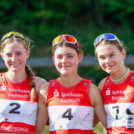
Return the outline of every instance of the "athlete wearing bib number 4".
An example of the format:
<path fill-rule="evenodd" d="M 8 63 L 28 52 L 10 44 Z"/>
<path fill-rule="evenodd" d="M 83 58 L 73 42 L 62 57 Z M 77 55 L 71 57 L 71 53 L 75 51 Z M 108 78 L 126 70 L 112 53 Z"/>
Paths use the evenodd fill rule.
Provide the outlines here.
<path fill-rule="evenodd" d="M 29 47 L 30 43 L 28 38 L 24 37 L 21 33 L 15 32 L 14 31 L 8 33 L 4 35 L 1 41 L 1 55 L 3 59 L 8 70 L 4 73 L 0 73 L 0 133 L 4 133 L 23 134 L 35 134 L 35 130 L 37 111 L 37 103 L 38 105 L 37 96 L 38 90 L 42 84 L 46 83 L 46 81 L 45 80 L 35 76 L 30 68 L 26 63 L 26 60 L 29 56 Z"/>
<path fill-rule="evenodd" d="M 134 132 L 134 71 L 132 71 L 124 65 L 124 61 L 126 54 L 125 50 L 121 41 L 113 34 L 109 33 L 105 33 L 97 37 L 94 43 L 95 49 L 95 53 L 98 59 L 100 65 L 102 69 L 110 75 L 102 80 L 99 85 L 99 87 L 101 90 L 102 95 L 105 108 L 107 115 L 107 134 L 133 134 Z"/>
<path fill-rule="evenodd" d="M 77 72 L 78 64 L 81 62 L 82 58 L 82 53 L 80 52 L 80 48 L 76 38 L 70 35 L 60 35 L 53 40 L 53 46 L 52 50 L 53 54 L 52 58 L 54 63 L 57 70 L 60 74 L 60 77 L 54 80 L 51 80 L 49 83 L 42 86 L 39 93 L 39 106 L 38 110 L 40 114 L 38 114 L 37 127 L 37 129 L 36 134 L 41 134 L 45 125 L 47 121 L 47 116 L 45 116 L 48 112 L 49 122 L 49 133 L 52 134 L 93 134 L 93 129 L 94 111 L 104 126 L 106 127 L 106 117 L 100 92 L 96 86 L 89 80 L 87 80 L 79 76 Z"/>

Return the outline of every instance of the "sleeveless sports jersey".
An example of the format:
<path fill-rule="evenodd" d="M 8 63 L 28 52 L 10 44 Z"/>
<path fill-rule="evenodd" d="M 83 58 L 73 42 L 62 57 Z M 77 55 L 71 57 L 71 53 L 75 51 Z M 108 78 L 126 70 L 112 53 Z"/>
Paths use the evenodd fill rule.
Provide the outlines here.
<path fill-rule="evenodd" d="M 29 86 L 29 80 L 27 77 L 23 82 L 19 83 L 14 83 L 9 80 L 6 76 L 5 73 L 0 73 L 0 133 L 19 133 L 30 134 L 34 134 L 35 132 L 35 125 L 37 109 L 37 98 L 34 103 L 30 103 L 30 98 L 31 86 Z"/>
<path fill-rule="evenodd" d="M 79 83 L 75 85 L 70 87 L 66 87 L 60 84 L 57 78 L 56 80 L 54 80 L 50 81 L 48 91 L 47 104 L 48 114 L 49 116 L 50 134 L 93 134 L 93 121 L 94 109 L 91 104 L 91 102 L 89 96 L 89 88 L 91 81 L 84 79 L 82 79 Z"/>
<path fill-rule="evenodd" d="M 134 72 L 131 72 L 129 76 L 128 77 L 125 81 L 119 84 L 116 84 L 111 81 L 111 76 L 107 77 L 103 88 L 101 92 L 102 94 L 103 99 L 105 108 L 107 115 L 107 134 L 134 134 L 134 97 Z"/>

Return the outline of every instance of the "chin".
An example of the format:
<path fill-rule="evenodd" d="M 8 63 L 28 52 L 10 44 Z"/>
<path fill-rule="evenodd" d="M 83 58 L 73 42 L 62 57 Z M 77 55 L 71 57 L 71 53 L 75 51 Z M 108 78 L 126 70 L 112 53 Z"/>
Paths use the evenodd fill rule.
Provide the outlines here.
<path fill-rule="evenodd" d="M 66 72 L 61 72 L 60 74 L 64 76 L 67 76 L 71 74 L 67 72 Z"/>
<path fill-rule="evenodd" d="M 21 71 L 22 70 L 17 68 L 16 68 L 9 69 L 13 72 L 17 72 L 16 73 Z"/>
<path fill-rule="evenodd" d="M 113 71 L 112 70 L 104 68 L 103 67 L 103 71 L 104 71 L 109 74 Z"/>
<path fill-rule="evenodd" d="M 110 74 L 110 75 L 114 73 L 114 71 L 112 70 L 106 70 L 106 73 Z"/>

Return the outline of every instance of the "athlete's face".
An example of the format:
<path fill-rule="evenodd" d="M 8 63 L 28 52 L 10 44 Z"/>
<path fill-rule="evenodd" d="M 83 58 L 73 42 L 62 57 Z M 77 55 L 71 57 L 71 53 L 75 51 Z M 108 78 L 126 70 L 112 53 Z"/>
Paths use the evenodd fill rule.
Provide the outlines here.
<path fill-rule="evenodd" d="M 110 74 L 114 73 L 114 72 L 118 71 L 123 67 L 124 63 L 125 53 L 126 55 L 124 48 L 121 52 L 115 45 L 107 45 L 99 44 L 101 45 L 97 46 L 96 51 L 98 60 L 101 68 L 106 72 Z"/>
<path fill-rule="evenodd" d="M 56 68 L 61 75 L 69 76 L 70 75 L 76 74 L 77 72 L 78 63 L 80 63 L 82 58 L 82 54 L 80 54 L 78 55 L 76 51 L 76 50 L 73 49 L 69 47 L 67 47 L 63 46 L 65 47 L 60 47 L 56 49 L 53 58 L 52 56 L 53 60 L 54 64 L 55 64 Z"/>
<path fill-rule="evenodd" d="M 29 56 L 29 51 L 28 51 L 24 48 L 23 44 L 22 44 L 18 42 L 14 42 L 10 44 L 6 44 L 5 48 L 4 48 L 2 53 L 2 57 L 4 61 L 6 66 L 7 66 L 8 70 L 15 72 L 18 72 L 23 70 L 24 72 L 25 68 L 26 60 Z"/>

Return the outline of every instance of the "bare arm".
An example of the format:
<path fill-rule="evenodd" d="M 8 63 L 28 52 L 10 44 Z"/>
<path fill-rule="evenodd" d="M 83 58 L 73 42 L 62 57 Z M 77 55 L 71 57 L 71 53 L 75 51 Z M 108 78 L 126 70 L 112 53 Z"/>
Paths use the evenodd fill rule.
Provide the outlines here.
<path fill-rule="evenodd" d="M 44 79 L 40 77 L 37 77 L 36 75 L 35 79 L 36 91 L 38 92 L 42 85 L 48 82 Z"/>
<path fill-rule="evenodd" d="M 95 127 L 99 122 L 99 120 L 96 114 L 96 112 L 94 113 L 94 117 L 93 126 Z M 105 81 L 105 79 L 104 79 L 99 83 L 98 88 L 101 90 L 102 89 Z"/>
<path fill-rule="evenodd" d="M 106 78 L 105 78 L 101 80 L 98 86 L 98 87 L 101 91 L 103 87 L 105 82 Z"/>
<path fill-rule="evenodd" d="M 48 118 L 47 108 L 46 104 L 47 96 L 48 83 L 45 83 L 44 86 L 43 84 L 39 90 L 38 95 L 38 110 L 37 114 L 36 127 L 35 134 L 42 134 L 43 131 L 47 122 Z"/>
<path fill-rule="evenodd" d="M 95 112 L 98 118 L 101 122 L 106 129 L 107 127 L 106 112 L 105 112 L 102 98 L 100 91 L 98 88 L 96 88 L 98 87 L 93 84 L 90 85 L 89 93 L 91 100 L 91 102 L 95 110 Z"/>
<path fill-rule="evenodd" d="M 95 112 L 94 111 L 94 115 L 93 126 L 94 128 L 99 122 L 99 120 Z"/>

